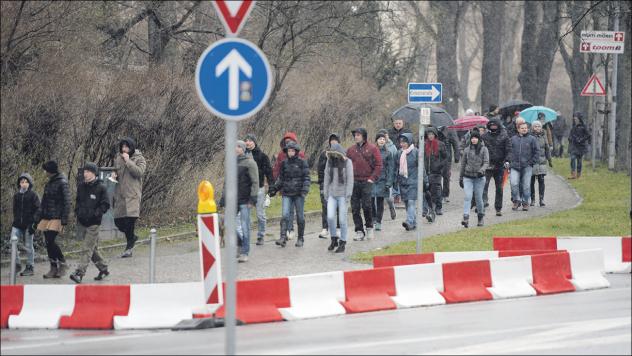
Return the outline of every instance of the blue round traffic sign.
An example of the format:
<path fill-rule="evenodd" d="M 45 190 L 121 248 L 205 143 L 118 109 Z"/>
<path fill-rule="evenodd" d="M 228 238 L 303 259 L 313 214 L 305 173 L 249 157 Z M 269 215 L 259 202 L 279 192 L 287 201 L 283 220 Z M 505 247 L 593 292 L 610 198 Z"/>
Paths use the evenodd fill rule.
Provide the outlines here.
<path fill-rule="evenodd" d="M 206 49 L 198 61 L 196 72 L 196 87 L 199 98 L 210 112 L 226 120 L 238 121 L 249 118 L 261 109 L 266 103 L 270 94 L 272 83 L 272 75 L 269 64 L 265 55 L 257 46 L 246 40 L 239 38 L 229 38 L 215 42 Z"/>

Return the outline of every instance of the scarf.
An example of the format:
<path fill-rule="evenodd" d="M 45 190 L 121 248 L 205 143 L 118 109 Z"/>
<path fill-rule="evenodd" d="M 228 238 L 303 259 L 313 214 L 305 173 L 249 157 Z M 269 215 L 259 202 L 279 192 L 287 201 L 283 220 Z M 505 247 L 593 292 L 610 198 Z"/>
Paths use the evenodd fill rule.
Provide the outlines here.
<path fill-rule="evenodd" d="M 425 143 L 425 152 L 429 155 L 437 155 L 438 151 L 438 141 L 437 139 L 431 140 L 433 141 L 427 140 Z"/>
<path fill-rule="evenodd" d="M 407 156 L 414 148 L 414 144 L 411 144 L 408 149 L 404 150 L 402 150 L 402 153 L 400 157 L 399 168 L 400 175 L 401 175 L 406 178 L 408 178 L 408 171 Z"/>

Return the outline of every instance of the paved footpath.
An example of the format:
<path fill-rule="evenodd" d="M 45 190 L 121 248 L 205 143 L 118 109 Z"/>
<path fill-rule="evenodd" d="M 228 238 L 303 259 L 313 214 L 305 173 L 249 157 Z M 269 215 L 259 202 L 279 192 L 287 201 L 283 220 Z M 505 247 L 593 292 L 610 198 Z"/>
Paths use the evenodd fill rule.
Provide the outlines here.
<path fill-rule="evenodd" d="M 304 248 L 298 248 L 294 246 L 296 239 L 290 240 L 286 248 L 281 248 L 273 243 L 278 237 L 279 226 L 278 222 L 270 224 L 263 247 L 254 245 L 256 238 L 256 228 L 251 234 L 252 243 L 249 261 L 238 265 L 238 279 L 246 279 L 295 275 L 331 271 L 370 268 L 368 264 L 352 262 L 351 258 L 355 253 L 377 249 L 398 242 L 416 240 L 416 231 L 406 232 L 401 224 L 404 220 L 404 209 L 397 209 L 397 219 L 391 220 L 387 207 L 381 231 L 375 233 L 375 239 L 368 241 L 353 241 L 353 224 L 349 213 L 349 237 L 346 252 L 337 254 L 326 251 L 330 241 L 318 238 L 318 234 L 321 230 L 320 215 L 312 215 L 307 221 Z M 181 240 L 159 242 L 156 251 L 156 282 L 162 283 L 200 280 L 200 260 L 197 237 Z M 528 212 L 511 210 L 509 182 L 506 184 L 504 193 L 503 216 L 498 218 L 494 214 L 493 203 L 487 210 L 485 221 L 486 225 L 546 215 L 558 211 L 569 209 L 580 203 L 581 199 L 562 177 L 550 173 L 546 178 L 546 207 L 533 206 Z M 133 258 L 122 259 L 116 256 L 122 251 L 114 250 L 106 251 L 105 255 L 109 260 L 110 276 L 100 283 L 113 284 L 147 283 L 149 274 L 149 250 L 147 244 L 136 247 Z M 424 238 L 435 235 L 459 230 L 463 228 L 460 223 L 462 217 L 463 191 L 458 185 L 458 174 L 454 166 L 450 202 L 443 206 L 444 215 L 438 217 L 436 222 L 430 224 L 425 220 L 417 227 L 422 229 Z M 56 283 L 73 283 L 68 277 L 52 280 L 44 280 L 41 275 L 48 270 L 47 263 L 37 263 L 35 277 L 18 277 L 18 283 L 31 284 Z M 96 267 L 90 266 L 83 283 L 93 283 L 92 277 L 97 274 Z M 1 284 L 8 284 L 9 270 L 2 267 Z M 493 182 L 490 188 L 490 203 L 494 200 Z M 222 248 L 222 263 L 225 264 L 227 256 Z M 476 216 L 472 213 L 471 225 L 476 225 Z M 77 262 L 70 260 L 71 269 Z"/>

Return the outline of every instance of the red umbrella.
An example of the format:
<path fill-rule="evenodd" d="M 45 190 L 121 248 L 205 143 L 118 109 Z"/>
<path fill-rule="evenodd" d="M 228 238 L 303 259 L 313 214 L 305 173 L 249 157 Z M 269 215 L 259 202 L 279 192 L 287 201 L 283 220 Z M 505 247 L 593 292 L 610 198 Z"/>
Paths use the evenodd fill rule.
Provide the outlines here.
<path fill-rule="evenodd" d="M 485 125 L 488 123 L 489 119 L 483 116 L 465 116 L 453 121 L 455 124 L 451 126 L 448 126 L 448 128 L 453 129 L 459 131 L 465 130 L 469 130 L 475 127 L 480 124 L 481 125 Z"/>

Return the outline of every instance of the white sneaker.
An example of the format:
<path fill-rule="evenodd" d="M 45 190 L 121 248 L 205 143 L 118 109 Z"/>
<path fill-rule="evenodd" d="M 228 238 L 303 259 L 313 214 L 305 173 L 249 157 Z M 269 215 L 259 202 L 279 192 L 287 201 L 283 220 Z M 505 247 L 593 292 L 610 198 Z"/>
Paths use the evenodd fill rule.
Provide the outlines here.
<path fill-rule="evenodd" d="M 319 239 L 320 238 L 326 239 L 329 238 L 329 233 L 328 229 L 323 229 L 319 235 Z"/>
<path fill-rule="evenodd" d="M 367 232 L 366 236 L 367 240 L 372 240 L 374 237 L 374 229 L 372 228 L 366 228 L 366 232 Z"/>
<path fill-rule="evenodd" d="M 288 240 L 292 240 L 294 236 L 294 231 L 288 231 L 287 234 L 287 238 Z"/>
<path fill-rule="evenodd" d="M 354 241 L 363 241 L 365 238 L 365 234 L 361 231 L 356 231 L 356 237 L 353 238 Z"/>
<path fill-rule="evenodd" d="M 238 261 L 239 263 L 243 263 L 248 261 L 248 255 L 242 254 L 239 257 Z"/>

